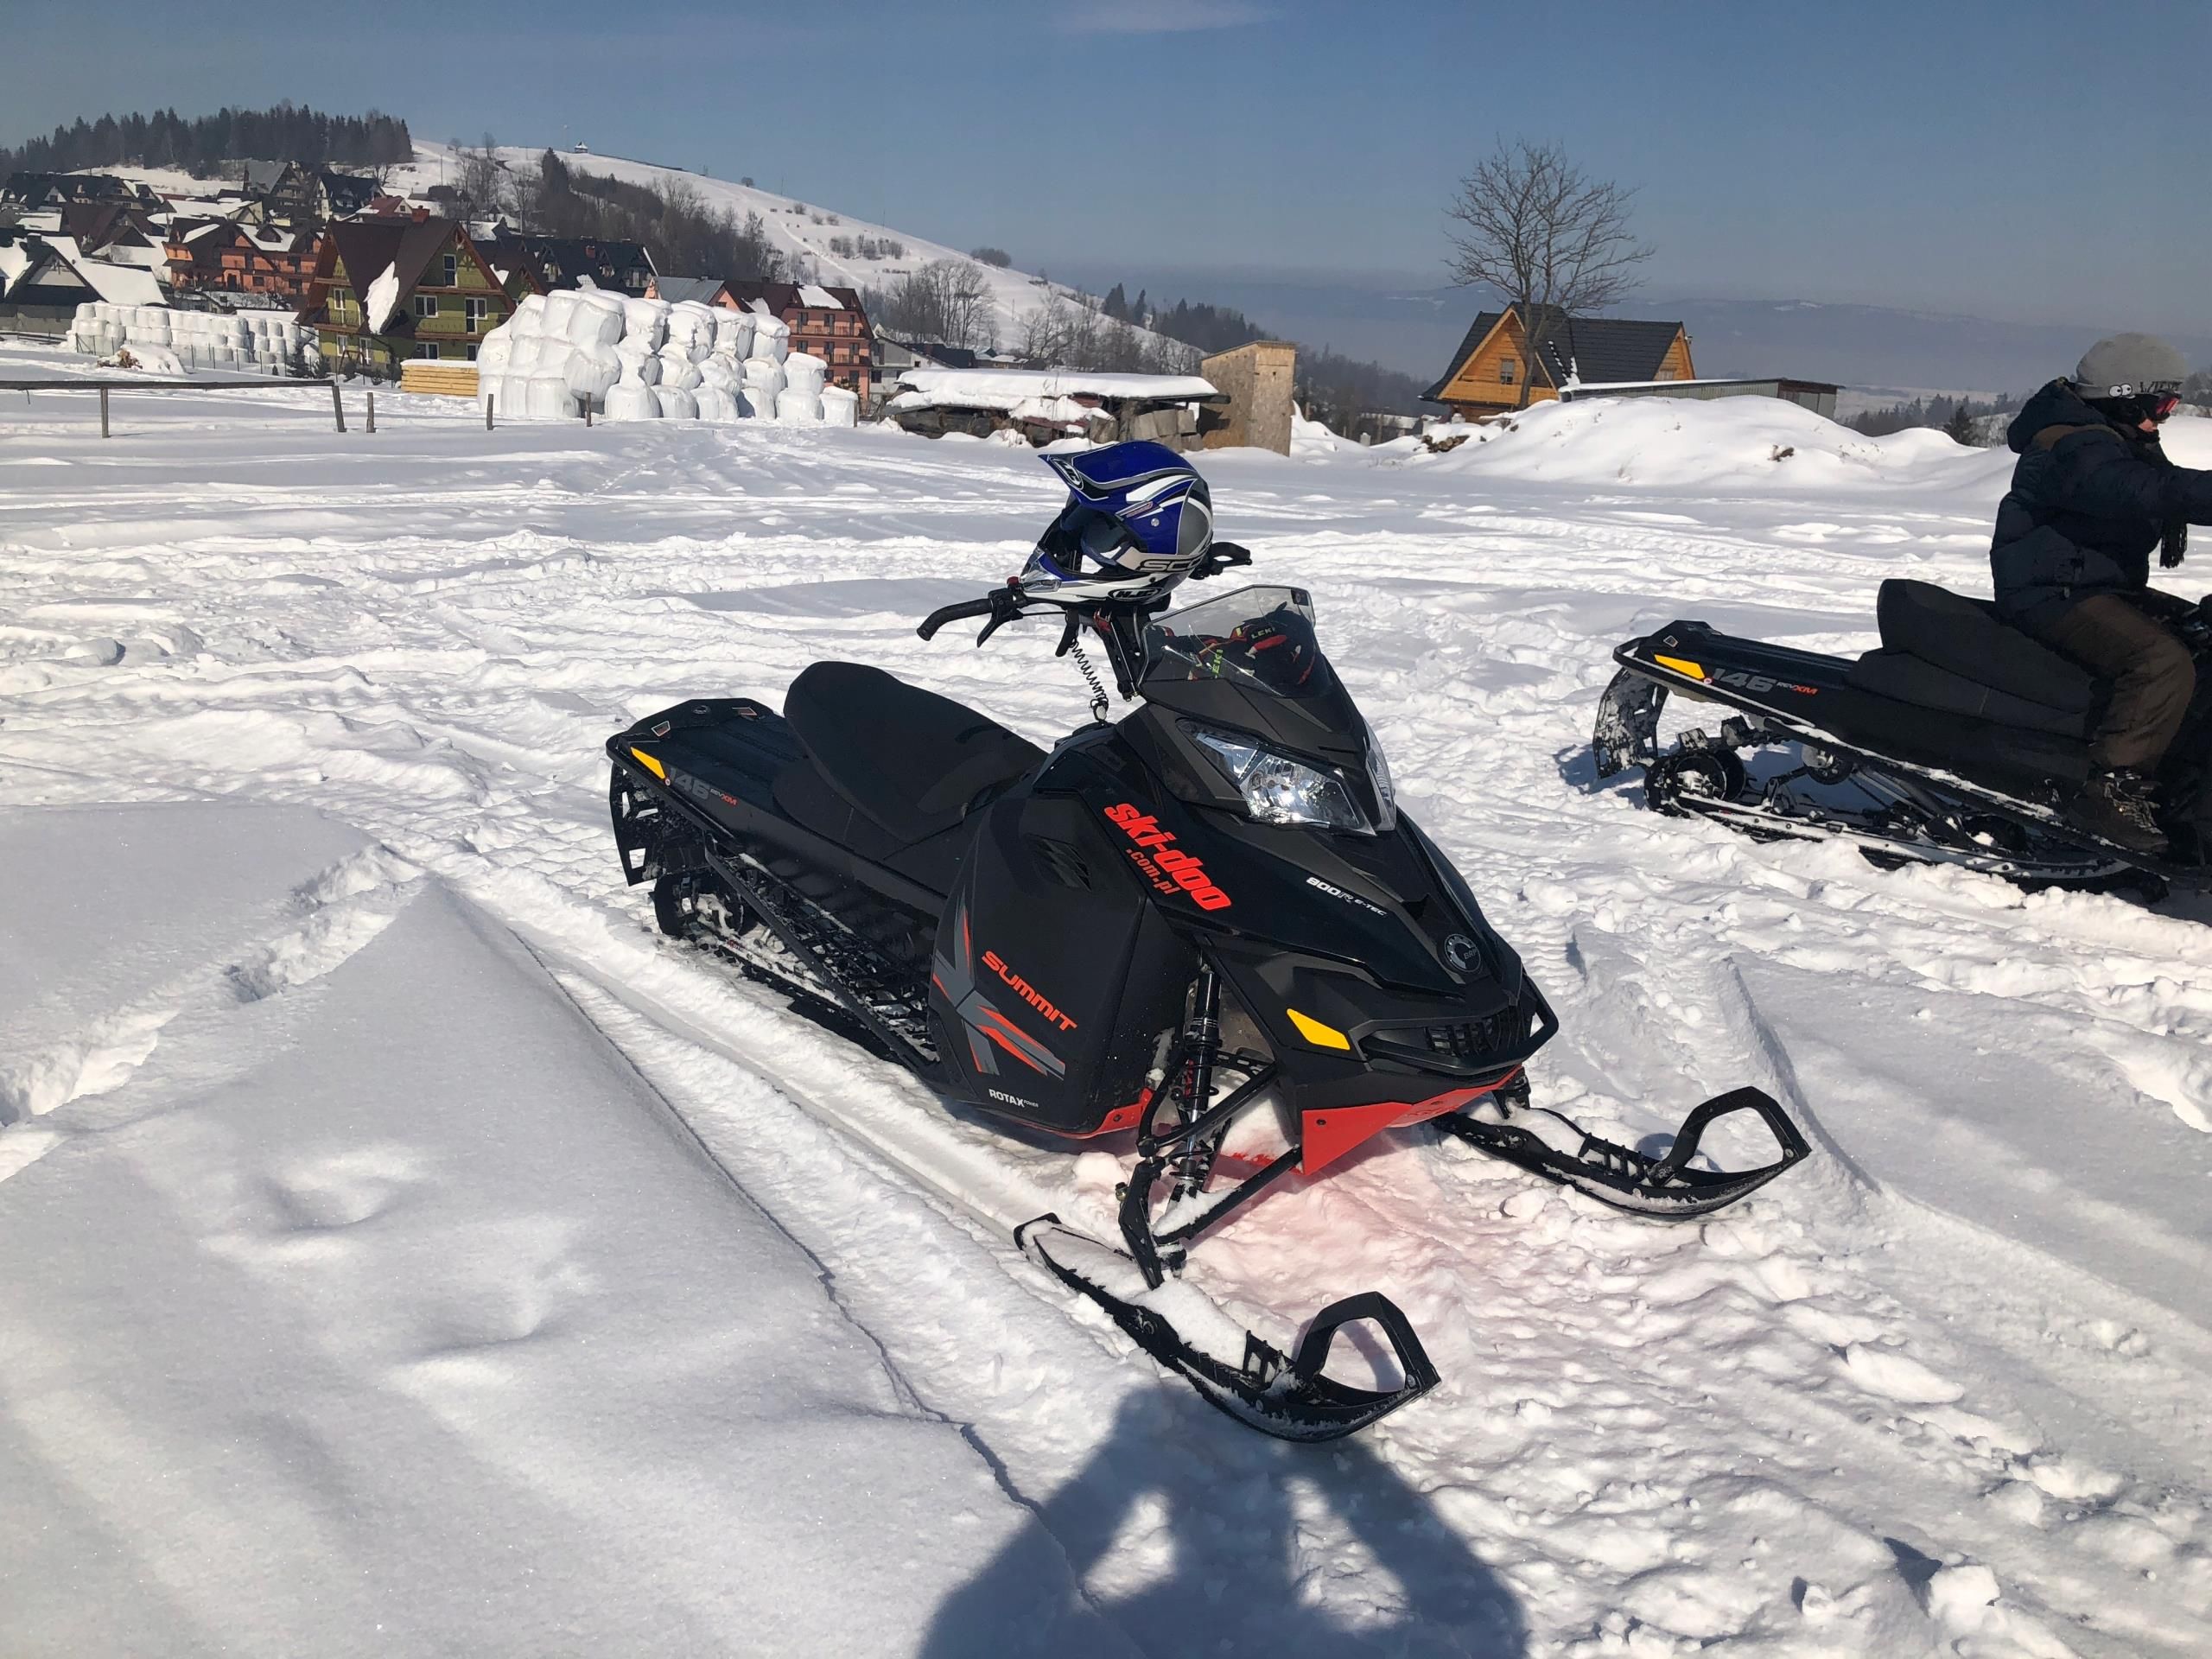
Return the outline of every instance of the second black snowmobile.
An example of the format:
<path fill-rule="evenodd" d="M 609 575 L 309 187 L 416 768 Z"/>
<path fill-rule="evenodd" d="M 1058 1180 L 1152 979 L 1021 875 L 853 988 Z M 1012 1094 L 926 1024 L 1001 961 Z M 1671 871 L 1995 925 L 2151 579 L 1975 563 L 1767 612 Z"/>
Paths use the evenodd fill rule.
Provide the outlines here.
<path fill-rule="evenodd" d="M 1645 804 L 1665 814 L 1702 817 L 1758 838 L 1837 838 L 1857 845 L 1875 862 L 1954 863 L 2034 887 L 2133 888 L 2157 898 L 2173 886 L 2212 889 L 2212 614 L 2201 606 L 2173 624 L 2197 662 L 2197 700 L 2160 773 L 2169 854 L 2156 858 L 2100 837 L 2068 816 L 2066 804 L 2090 775 L 2090 744 L 2108 688 L 2076 664 L 1999 620 L 1993 604 L 1922 582 L 1896 578 L 1881 583 L 1877 606 L 1881 645 L 1853 660 L 1728 635 L 1699 620 L 1676 620 L 1616 648 L 1618 671 L 1603 696 L 1592 740 L 1599 777 L 1642 767 Z M 1687 716 L 1665 718 L 1671 700 L 1693 705 Z"/>
<path fill-rule="evenodd" d="M 1438 1377 L 1403 1313 L 1377 1293 L 1352 1296 L 1318 1313 L 1293 1355 L 1248 1333 L 1185 1329 L 1152 1293 L 1179 1269 L 1193 1239 L 1294 1173 L 1313 1177 L 1377 1135 L 1421 1122 L 1621 1207 L 1661 1216 L 1699 1215 L 1746 1194 L 1807 1154 L 1807 1143 L 1770 1097 L 1742 1089 L 1697 1107 L 1662 1157 L 1608 1143 L 1533 1105 L 1526 1064 L 1558 1028 L 1552 1009 L 1445 855 L 1397 805 L 1383 754 L 1317 641 L 1309 596 L 1295 587 L 1254 587 L 1162 615 L 1173 588 L 1249 562 L 1243 549 L 1213 540 L 1206 486 L 1174 451 L 1141 442 L 1047 459 L 1070 486 L 1070 501 L 1018 577 L 923 621 L 922 638 L 959 619 L 981 620 L 978 644 L 1020 618 L 1050 616 L 1091 686 L 1093 721 L 1045 752 L 974 709 L 861 664 L 817 662 L 793 680 L 780 712 L 750 698 L 693 699 L 652 714 L 608 740 L 613 825 L 627 880 L 650 884 L 662 929 L 721 953 L 847 1034 L 910 1068 L 950 1106 L 1024 1140 L 1127 1147 L 1116 1248 L 1039 1215 L 1010 1229 L 1024 1250 L 1217 1406 L 1272 1434 L 1311 1440 L 1347 1433 L 1424 1393 Z M 1764 1121 L 1779 1150 L 1770 1165 L 1732 1174 L 1697 1159 L 1706 1126 L 1739 1110 Z M 1380 1327 L 1395 1359 L 1395 1382 L 1356 1388 L 1324 1370 L 1335 1333 L 1357 1320 Z M 1085 646 L 1102 652 L 1131 712 L 1117 721 Z"/>

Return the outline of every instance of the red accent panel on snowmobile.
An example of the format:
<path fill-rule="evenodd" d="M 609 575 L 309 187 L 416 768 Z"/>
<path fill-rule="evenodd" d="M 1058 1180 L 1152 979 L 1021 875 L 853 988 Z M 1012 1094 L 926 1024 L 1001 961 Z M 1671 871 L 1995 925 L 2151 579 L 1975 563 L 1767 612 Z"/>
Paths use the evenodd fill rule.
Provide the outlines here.
<path fill-rule="evenodd" d="M 1383 1130 L 1414 1124 L 1459 1109 L 1510 1081 L 1510 1077 L 1479 1087 L 1448 1090 L 1417 1103 L 1383 1102 L 1365 1105 L 1312 1109 L 1302 1112 L 1300 1173 L 1310 1177 Z"/>

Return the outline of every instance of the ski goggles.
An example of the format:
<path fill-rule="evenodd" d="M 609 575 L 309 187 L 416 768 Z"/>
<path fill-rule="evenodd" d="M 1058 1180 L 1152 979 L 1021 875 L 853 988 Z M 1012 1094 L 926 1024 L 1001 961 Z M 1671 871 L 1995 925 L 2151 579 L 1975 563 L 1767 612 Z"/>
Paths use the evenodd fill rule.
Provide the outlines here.
<path fill-rule="evenodd" d="M 2146 418 L 2155 422 L 2164 422 L 2173 415 L 2182 402 L 2179 391 L 2172 389 L 2152 390 L 2142 394 L 2141 401 Z"/>

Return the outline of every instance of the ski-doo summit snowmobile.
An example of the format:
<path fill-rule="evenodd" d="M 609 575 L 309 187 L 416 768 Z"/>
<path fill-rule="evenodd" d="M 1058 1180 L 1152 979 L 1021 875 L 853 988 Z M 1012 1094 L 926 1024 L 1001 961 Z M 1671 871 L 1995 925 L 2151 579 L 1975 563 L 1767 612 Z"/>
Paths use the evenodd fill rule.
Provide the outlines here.
<path fill-rule="evenodd" d="M 1124 1255 L 1041 1215 L 1013 1230 L 1020 1247 L 1218 1407 L 1285 1439 L 1333 1439 L 1414 1400 L 1439 1379 L 1402 1313 L 1379 1294 L 1353 1296 L 1319 1313 L 1293 1357 L 1238 1329 L 1233 1344 L 1183 1327 L 1151 1300 L 1195 1237 L 1294 1172 L 1312 1177 L 1381 1132 L 1422 1122 L 1622 1207 L 1666 1216 L 1700 1214 L 1745 1194 L 1806 1154 L 1806 1144 L 1771 1098 L 1744 1089 L 1699 1106 L 1661 1159 L 1605 1142 L 1530 1104 L 1523 1065 L 1557 1028 L 1553 1012 L 1444 855 L 1396 805 L 1383 756 L 1318 643 L 1304 591 L 1259 586 L 1160 616 L 1173 586 L 1249 562 L 1243 548 L 1211 541 L 1206 486 L 1173 450 L 1132 442 L 1050 461 L 1073 497 L 1018 578 L 921 623 L 923 639 L 957 619 L 982 619 L 978 644 L 1018 618 L 1053 615 L 1093 690 L 1093 721 L 1046 753 L 976 711 L 867 665 L 823 661 L 798 676 L 779 713 L 750 698 L 690 700 L 648 716 L 608 741 L 613 824 L 628 881 L 650 882 L 661 927 L 717 950 L 913 1071 L 948 1100 L 1025 1137 L 1135 1145 L 1119 1211 Z M 1764 1118 L 1781 1149 L 1776 1163 L 1737 1174 L 1691 1164 L 1710 1122 L 1743 1109 Z M 1323 1372 L 1336 1332 L 1362 1319 L 1381 1328 L 1395 1359 L 1395 1386 L 1355 1388 Z M 1116 722 L 1084 641 L 1103 651 L 1133 712 Z"/>
<path fill-rule="evenodd" d="M 2198 699 L 2161 772 L 2171 854 L 2153 859 L 2099 837 L 2067 818 L 2063 804 L 2089 775 L 2089 745 L 2107 689 L 2079 666 L 1997 619 L 1993 606 L 1916 580 L 1883 582 L 1877 605 L 1881 647 L 1849 660 L 1732 637 L 1698 621 L 1677 620 L 1615 649 L 1618 671 L 1602 699 L 1592 740 L 1599 777 L 1643 766 L 1645 804 L 1666 814 L 1704 817 L 1760 839 L 1837 837 L 1859 845 L 1872 860 L 1958 864 L 2031 887 L 2139 887 L 2158 897 L 2170 884 L 2212 888 L 2212 797 L 2203 785 L 2212 746 L 2212 618 L 2202 607 L 2176 626 L 2198 662 Z M 1661 737 L 1662 715 L 1673 696 L 1713 709 L 1713 721 Z"/>

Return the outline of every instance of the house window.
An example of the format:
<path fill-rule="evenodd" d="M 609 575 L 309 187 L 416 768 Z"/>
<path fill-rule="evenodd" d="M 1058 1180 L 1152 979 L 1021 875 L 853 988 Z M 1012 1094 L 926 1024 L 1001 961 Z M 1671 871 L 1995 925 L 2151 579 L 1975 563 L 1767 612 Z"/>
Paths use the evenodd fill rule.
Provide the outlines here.
<path fill-rule="evenodd" d="M 1518 365 L 1516 359 L 1510 356 L 1500 359 L 1498 372 L 1498 378 L 1501 385 L 1515 385 Z"/>
<path fill-rule="evenodd" d="M 458 259 L 455 254 L 446 254 L 443 258 L 444 285 L 448 287 L 456 286 L 458 279 Z"/>
<path fill-rule="evenodd" d="M 1654 377 L 1655 381 L 1663 382 L 1675 380 L 1677 377 L 1677 371 L 1671 366 L 1662 366 L 1655 372 Z"/>
<path fill-rule="evenodd" d="M 465 301 L 466 319 L 469 328 L 474 330 L 480 328 L 487 314 L 487 302 L 485 299 L 472 297 Z"/>
<path fill-rule="evenodd" d="M 435 318 L 439 314 L 439 302 L 437 296 L 418 294 L 414 298 L 414 315 L 418 318 Z"/>
<path fill-rule="evenodd" d="M 479 346 L 473 342 L 467 345 L 466 348 L 467 359 L 471 362 L 474 362 L 478 359 L 479 351 Z"/>
<path fill-rule="evenodd" d="M 413 346 L 411 355 L 417 359 L 435 359 L 439 355 L 439 347 L 434 343 L 418 342 Z"/>

